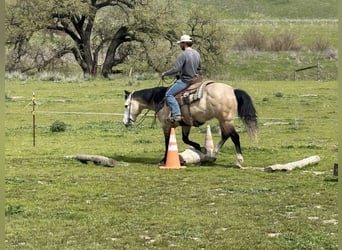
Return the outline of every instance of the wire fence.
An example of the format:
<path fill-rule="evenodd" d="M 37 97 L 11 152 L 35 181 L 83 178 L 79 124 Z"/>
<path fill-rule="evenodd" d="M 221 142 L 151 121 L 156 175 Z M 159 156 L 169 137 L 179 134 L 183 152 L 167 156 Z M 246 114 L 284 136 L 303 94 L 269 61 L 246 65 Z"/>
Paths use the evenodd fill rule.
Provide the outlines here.
<path fill-rule="evenodd" d="M 40 110 L 42 111 L 38 111 L 34 112 L 37 114 L 46 115 L 87 115 L 91 116 L 95 115 L 100 116 L 119 116 L 123 117 L 123 113 L 119 113 L 113 112 L 114 113 L 106 112 L 92 112 L 72 111 L 46 111 Z M 304 117 L 258 117 L 259 122 L 260 121 L 293 121 L 297 120 L 298 121 L 302 120 L 311 121 L 322 121 L 323 124 L 326 121 L 336 121 L 339 119 L 331 118 L 326 118 L 322 119 L 318 117 L 316 118 L 309 118 L 302 116 Z M 141 114 L 140 116 L 155 118 L 155 113 L 144 113 L 146 114 Z M 240 117 L 236 117 L 237 120 Z"/>

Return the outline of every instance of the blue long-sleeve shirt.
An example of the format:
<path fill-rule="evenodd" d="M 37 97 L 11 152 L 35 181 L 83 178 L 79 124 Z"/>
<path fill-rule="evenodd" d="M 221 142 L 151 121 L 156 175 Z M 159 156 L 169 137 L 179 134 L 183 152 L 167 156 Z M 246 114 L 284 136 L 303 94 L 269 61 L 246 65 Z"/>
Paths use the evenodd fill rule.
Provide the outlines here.
<path fill-rule="evenodd" d="M 178 73 L 180 74 L 180 78 L 183 82 L 188 83 L 190 83 L 193 78 L 197 75 L 198 75 L 200 70 L 201 70 L 201 60 L 200 55 L 195 49 L 189 48 L 184 50 L 179 54 L 173 67 L 164 73 L 165 76 L 170 75 L 172 75 Z"/>

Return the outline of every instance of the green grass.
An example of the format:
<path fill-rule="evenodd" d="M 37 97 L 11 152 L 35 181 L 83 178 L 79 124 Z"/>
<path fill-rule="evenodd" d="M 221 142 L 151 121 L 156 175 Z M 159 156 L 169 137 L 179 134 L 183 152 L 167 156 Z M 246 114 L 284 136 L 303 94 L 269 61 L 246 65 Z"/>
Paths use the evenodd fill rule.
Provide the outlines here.
<path fill-rule="evenodd" d="M 314 155 L 320 155 L 320 164 L 289 172 L 268 173 L 253 169 L 240 170 L 233 168 L 235 153 L 232 142 L 227 140 L 215 163 L 203 165 L 189 165 L 185 170 L 173 171 L 160 170 L 156 164 L 163 156 L 163 135 L 159 124 L 151 128 L 153 120 L 149 115 L 139 127 L 127 129 L 122 125 L 123 89 L 133 90 L 155 86 L 159 81 L 140 81 L 136 86 L 127 86 L 126 78 L 113 81 L 81 81 L 74 83 L 39 81 L 7 81 L 5 109 L 6 212 L 6 249 L 228 249 L 337 249 L 337 178 L 332 176 L 332 168 L 337 159 L 337 82 L 296 81 L 240 81 L 227 83 L 246 90 L 252 97 L 259 115 L 258 142 L 250 141 L 240 121 L 236 119 L 246 166 L 262 168 L 276 163 L 286 163 Z M 98 154 L 129 163 L 129 166 L 118 165 L 112 169 L 67 159 L 63 156 L 77 153 Z M 33 90 L 39 103 L 36 115 L 37 128 L 36 147 L 32 147 L 32 117 L 30 104 Z M 194 128 L 190 137 L 203 145 L 205 136 L 204 128 Z M 121 115 L 67 114 L 47 113 L 52 111 L 65 112 L 88 112 L 117 113 Z M 51 132 L 50 127 L 57 120 L 66 124 L 65 132 Z M 176 134 L 179 151 L 189 148 L 181 142 L 180 129 L 176 128 Z M 219 141 L 219 133 L 212 129 L 214 143 Z M 285 122 L 281 125 L 263 125 L 272 122 Z M 218 126 L 215 120 L 208 122 L 214 127 Z"/>
<path fill-rule="evenodd" d="M 195 3 L 215 10 L 215 16 L 229 18 L 253 19 L 262 18 L 290 18 L 294 19 L 299 18 L 303 19 L 306 18 L 337 18 L 337 6 L 338 4 L 336 0 L 328 0 L 324 1 L 314 0 L 303 0 L 299 1 L 285 0 L 261 0 L 257 1 L 243 0 L 214 0 L 210 1 L 206 0 L 188 1 L 179 0 L 182 7 L 185 5 L 190 6 Z"/>
<path fill-rule="evenodd" d="M 325 80 L 337 80 L 337 49 L 338 41 L 337 0 L 322 1 L 314 0 L 291 1 L 287 0 L 262 0 L 258 1 L 240 0 L 215 0 L 211 1 L 201 0 L 198 1 L 179 1 L 180 13 L 192 10 L 194 5 L 206 6 L 209 15 L 217 20 L 217 25 L 223 28 L 229 34 L 225 36 L 224 62 L 207 72 L 212 77 L 234 80 L 292 80 L 294 70 L 318 64 L 322 65 L 320 79 Z M 291 34 L 294 38 L 295 43 L 298 47 L 298 50 L 284 52 L 268 51 L 236 51 L 234 45 L 241 42 L 241 36 L 250 29 L 254 29 L 260 32 L 265 38 L 267 48 L 275 36 L 279 38 L 279 34 Z M 319 43 L 325 43 L 328 48 L 324 51 L 317 51 L 313 48 Z M 310 72 L 305 72 L 301 80 L 311 80 L 315 79 Z M 211 74 L 214 69 L 216 74 Z"/>

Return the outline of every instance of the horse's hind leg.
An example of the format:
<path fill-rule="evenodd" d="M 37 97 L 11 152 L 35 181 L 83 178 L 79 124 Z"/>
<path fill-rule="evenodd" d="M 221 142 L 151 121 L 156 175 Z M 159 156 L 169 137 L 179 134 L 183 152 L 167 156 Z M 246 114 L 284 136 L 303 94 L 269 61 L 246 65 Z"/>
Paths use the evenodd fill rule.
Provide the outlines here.
<path fill-rule="evenodd" d="M 237 160 L 236 162 L 236 166 L 240 168 L 242 167 L 243 159 L 244 161 L 242 154 L 240 143 L 240 139 L 238 134 L 235 129 L 234 129 L 231 135 L 231 138 L 235 146 Z"/>
<path fill-rule="evenodd" d="M 240 144 L 240 140 L 239 136 L 234 127 L 231 123 L 225 122 L 227 123 L 221 123 L 221 139 L 217 145 L 216 146 L 214 151 L 216 155 L 216 153 L 218 153 L 228 138 L 231 137 L 235 147 L 237 160 L 236 162 L 236 166 L 239 167 L 241 167 L 243 162 L 243 158 Z"/>

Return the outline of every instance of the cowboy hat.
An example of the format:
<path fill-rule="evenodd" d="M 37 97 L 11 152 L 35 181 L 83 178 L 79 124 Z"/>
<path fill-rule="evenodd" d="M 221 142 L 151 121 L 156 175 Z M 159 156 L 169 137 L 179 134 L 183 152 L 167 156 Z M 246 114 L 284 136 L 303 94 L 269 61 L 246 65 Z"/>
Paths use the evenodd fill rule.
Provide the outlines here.
<path fill-rule="evenodd" d="M 188 35 L 182 35 L 179 41 L 177 41 L 177 44 L 184 42 L 192 42 L 192 38 Z"/>

